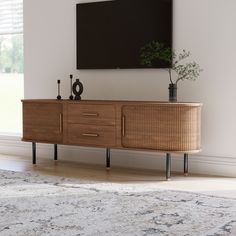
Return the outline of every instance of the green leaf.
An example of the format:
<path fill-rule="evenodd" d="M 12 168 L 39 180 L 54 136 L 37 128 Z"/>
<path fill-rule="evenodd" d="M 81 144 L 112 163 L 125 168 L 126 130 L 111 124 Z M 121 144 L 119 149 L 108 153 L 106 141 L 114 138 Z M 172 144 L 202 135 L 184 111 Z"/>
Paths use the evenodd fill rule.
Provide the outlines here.
<path fill-rule="evenodd" d="M 195 61 L 191 62 L 185 62 L 186 59 L 191 55 L 190 51 L 188 51 L 184 49 L 178 54 L 173 50 L 170 49 L 172 48 L 166 47 L 163 43 L 156 41 L 152 41 L 144 45 L 140 50 L 140 61 L 141 65 L 144 65 L 149 67 L 153 66 L 153 63 L 158 60 L 165 62 L 171 63 L 172 65 L 172 70 L 176 73 L 177 77 L 175 81 L 175 83 L 177 83 L 181 80 L 195 80 L 199 77 L 201 72 L 203 71 L 200 67 Z M 171 70 L 170 68 L 169 74 L 171 83 L 173 83 L 171 74 Z"/>

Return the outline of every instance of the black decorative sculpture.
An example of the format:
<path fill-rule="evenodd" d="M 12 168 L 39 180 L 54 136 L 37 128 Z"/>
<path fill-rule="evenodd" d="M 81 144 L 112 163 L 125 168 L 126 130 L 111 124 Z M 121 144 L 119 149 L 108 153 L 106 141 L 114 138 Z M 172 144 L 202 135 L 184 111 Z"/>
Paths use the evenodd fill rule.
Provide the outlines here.
<path fill-rule="evenodd" d="M 81 96 L 79 95 L 81 95 L 83 91 L 83 87 L 82 83 L 78 80 L 80 79 L 76 79 L 76 80 L 73 84 L 73 92 L 75 96 L 75 98 L 73 99 L 77 100 L 81 100 Z"/>
<path fill-rule="evenodd" d="M 73 100 L 72 89 L 72 82 L 73 76 L 71 73 L 70 78 L 70 94 L 69 99 L 72 100 Z"/>
<path fill-rule="evenodd" d="M 58 94 L 57 99 L 60 100 L 61 100 L 60 91 L 60 80 L 57 80 L 58 88 Z"/>

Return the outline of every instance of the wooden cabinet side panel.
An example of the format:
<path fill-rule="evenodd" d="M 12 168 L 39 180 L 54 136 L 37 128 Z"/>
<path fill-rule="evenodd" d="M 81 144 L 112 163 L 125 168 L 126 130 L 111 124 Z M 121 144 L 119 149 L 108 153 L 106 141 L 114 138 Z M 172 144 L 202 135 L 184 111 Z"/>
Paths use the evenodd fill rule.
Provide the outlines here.
<path fill-rule="evenodd" d="M 62 123 L 62 104 L 45 104 L 37 103 L 31 102 L 33 103 L 23 103 L 23 140 L 32 140 L 40 142 L 44 142 L 61 143 L 62 141 L 62 134 L 63 130 Z"/>

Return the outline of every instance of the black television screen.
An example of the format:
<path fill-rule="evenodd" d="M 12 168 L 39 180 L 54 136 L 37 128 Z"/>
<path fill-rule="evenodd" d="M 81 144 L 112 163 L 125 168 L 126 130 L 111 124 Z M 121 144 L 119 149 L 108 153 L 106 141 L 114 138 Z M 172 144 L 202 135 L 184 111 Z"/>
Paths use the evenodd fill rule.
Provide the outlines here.
<path fill-rule="evenodd" d="M 147 68 L 140 64 L 140 49 L 146 44 L 154 40 L 163 43 L 167 47 L 172 47 L 172 0 L 117 0 L 115 1 L 109 1 L 86 3 L 77 4 L 77 69 L 101 69 L 124 68 Z M 164 68 L 171 67 L 169 63 L 158 62 L 152 67 L 157 68 Z"/>

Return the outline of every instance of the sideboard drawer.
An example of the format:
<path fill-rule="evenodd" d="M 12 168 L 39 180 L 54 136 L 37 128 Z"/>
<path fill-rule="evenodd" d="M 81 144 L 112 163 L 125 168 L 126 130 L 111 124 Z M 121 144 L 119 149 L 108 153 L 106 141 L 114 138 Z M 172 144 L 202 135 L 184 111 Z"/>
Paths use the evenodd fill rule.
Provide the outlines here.
<path fill-rule="evenodd" d="M 95 126 L 87 125 L 73 124 L 69 124 L 68 127 L 68 144 L 74 144 L 90 146 L 110 147 L 115 146 L 116 142 L 116 132 L 115 127 L 111 126 Z"/>
<path fill-rule="evenodd" d="M 69 104 L 68 107 L 68 123 L 73 124 L 83 124 L 102 125 L 115 125 L 115 106 L 111 105 L 95 105 L 73 104 Z"/>

